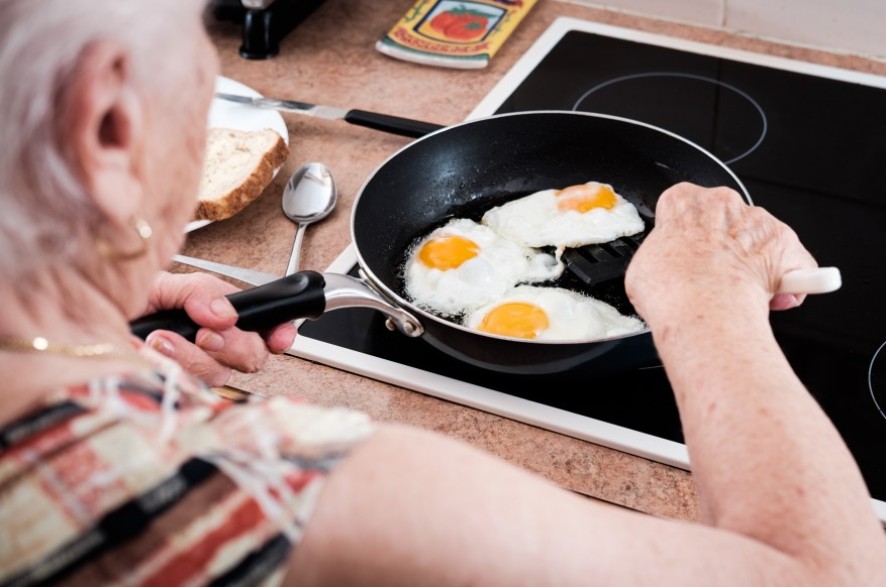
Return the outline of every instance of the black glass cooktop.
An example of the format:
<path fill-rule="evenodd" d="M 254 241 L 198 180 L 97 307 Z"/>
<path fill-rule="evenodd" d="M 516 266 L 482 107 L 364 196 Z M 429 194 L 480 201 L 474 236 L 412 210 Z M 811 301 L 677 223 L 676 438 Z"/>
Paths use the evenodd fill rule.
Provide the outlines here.
<path fill-rule="evenodd" d="M 716 57 L 582 31 L 572 31 L 565 34 L 507 98 L 497 112 L 558 109 L 601 112 L 644 121 L 685 136 L 725 160 L 745 184 L 753 200 L 792 226 L 822 265 L 839 266 L 845 283 L 838 292 L 809 298 L 802 308 L 772 315 L 773 329 L 791 364 L 837 426 L 860 465 L 874 498 L 886 499 L 886 409 L 886 350 L 878 354 L 886 338 L 886 273 L 882 257 L 886 248 L 886 88 Z M 539 376 L 511 376 L 479 370 L 448 357 L 424 342 L 386 331 L 380 314 L 369 310 L 340 310 L 302 326 L 302 335 L 546 404 L 673 441 L 683 442 L 679 421 L 668 383 L 661 368 L 641 369 L 603 378 L 567 373 Z"/>

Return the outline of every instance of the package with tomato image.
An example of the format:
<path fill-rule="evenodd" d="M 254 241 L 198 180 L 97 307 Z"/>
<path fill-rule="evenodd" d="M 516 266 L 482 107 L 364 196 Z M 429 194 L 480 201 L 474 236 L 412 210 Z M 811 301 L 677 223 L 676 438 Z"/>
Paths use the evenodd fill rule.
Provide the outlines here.
<path fill-rule="evenodd" d="M 469 69 L 484 67 L 533 6 L 537 0 L 419 0 L 375 46 L 381 53 L 400 59 L 430 65 Z"/>

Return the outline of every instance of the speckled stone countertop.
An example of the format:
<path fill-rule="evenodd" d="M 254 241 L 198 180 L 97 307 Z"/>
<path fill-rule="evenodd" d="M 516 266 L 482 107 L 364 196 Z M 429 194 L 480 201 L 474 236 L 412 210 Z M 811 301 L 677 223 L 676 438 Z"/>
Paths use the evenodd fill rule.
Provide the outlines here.
<path fill-rule="evenodd" d="M 413 1 L 328 0 L 282 41 L 280 55 L 266 61 L 249 61 L 238 56 L 242 30 L 235 24 L 211 21 L 209 30 L 220 54 L 222 74 L 270 96 L 293 98 L 308 102 L 388 113 L 447 125 L 462 121 L 544 30 L 559 16 L 569 16 L 676 37 L 867 72 L 886 75 L 886 62 L 777 44 L 716 31 L 590 8 L 553 0 L 541 0 L 485 69 L 468 71 L 428 67 L 394 60 L 375 51 L 374 44 L 407 10 Z M 664 517 L 695 520 L 699 512 L 691 474 L 678 469 L 284 354 L 273 358 L 260 374 L 235 376 L 232 385 L 255 394 L 298 396 L 322 405 L 341 405 L 363 410 L 379 421 L 407 423 L 457 438 L 540 475 L 561 486 L 599 500 Z M 337 121 L 317 120 L 293 114 L 283 114 L 290 134 L 291 156 L 265 194 L 237 216 L 190 233 L 183 252 L 190 255 L 278 274 L 285 270 L 296 227 L 282 215 L 280 200 L 285 179 L 303 163 L 320 160 L 331 169 L 340 192 L 339 205 L 329 218 L 308 228 L 303 244 L 300 267 L 322 271 L 350 244 L 349 213 L 356 194 L 368 175 L 386 158 L 410 140 Z"/>

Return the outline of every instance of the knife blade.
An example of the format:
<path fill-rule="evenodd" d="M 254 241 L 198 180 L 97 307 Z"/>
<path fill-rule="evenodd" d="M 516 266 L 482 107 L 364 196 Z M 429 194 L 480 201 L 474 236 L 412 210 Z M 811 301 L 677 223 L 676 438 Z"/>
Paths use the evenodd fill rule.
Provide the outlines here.
<path fill-rule="evenodd" d="M 351 124 L 394 134 L 415 138 L 420 137 L 443 128 L 443 126 L 426 122 L 356 109 L 348 109 L 321 105 L 317 105 L 299 101 L 247 96 L 220 92 L 216 92 L 215 97 L 224 100 L 263 109 L 270 109 L 287 112 L 291 112 L 328 120 L 343 120 Z"/>
<path fill-rule="evenodd" d="M 280 277 L 272 274 L 206 260 L 182 255 L 174 255 L 173 260 L 177 262 L 209 271 L 215 273 L 236 279 L 245 283 L 256 286 L 263 285 L 279 279 Z"/>

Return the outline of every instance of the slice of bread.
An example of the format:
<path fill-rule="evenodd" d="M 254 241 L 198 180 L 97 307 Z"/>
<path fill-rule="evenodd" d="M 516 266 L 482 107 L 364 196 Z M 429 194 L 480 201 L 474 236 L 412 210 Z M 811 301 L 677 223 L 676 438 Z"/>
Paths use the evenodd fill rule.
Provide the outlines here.
<path fill-rule="evenodd" d="M 287 160 L 289 153 L 288 146 L 276 131 L 269 129 L 247 131 L 223 128 L 209 128 L 207 139 L 207 146 L 199 192 L 199 202 L 194 219 L 215 221 L 228 218 L 239 212 L 262 194 L 273 178 L 275 171 Z"/>

